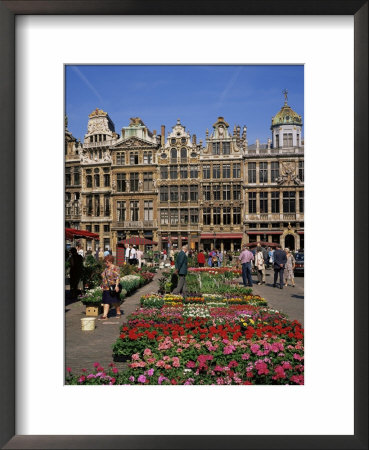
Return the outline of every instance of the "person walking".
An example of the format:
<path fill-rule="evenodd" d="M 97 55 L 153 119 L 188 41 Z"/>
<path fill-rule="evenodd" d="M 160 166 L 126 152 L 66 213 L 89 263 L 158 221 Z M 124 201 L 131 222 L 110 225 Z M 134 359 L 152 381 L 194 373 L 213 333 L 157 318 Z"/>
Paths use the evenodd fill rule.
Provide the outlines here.
<path fill-rule="evenodd" d="M 99 256 L 98 254 L 99 258 L 99 261 L 102 262 L 103 262 L 104 254 L 103 250 L 100 246 L 99 251 Z"/>
<path fill-rule="evenodd" d="M 136 250 L 135 246 L 131 244 L 130 247 L 129 260 L 129 264 L 131 265 L 135 265 L 136 263 Z"/>
<path fill-rule="evenodd" d="M 129 261 L 130 251 L 130 246 L 127 244 L 125 244 L 125 261 L 128 265 Z"/>
<path fill-rule="evenodd" d="M 273 266 L 274 260 L 274 251 L 270 246 L 268 249 L 269 262 L 271 266 Z"/>
<path fill-rule="evenodd" d="M 175 273 L 179 276 L 177 287 L 173 290 L 172 294 L 179 294 L 186 295 L 186 277 L 187 273 L 188 253 L 188 245 L 183 245 L 181 250 L 178 254 L 175 263 Z"/>
<path fill-rule="evenodd" d="M 138 267 L 141 268 L 142 262 L 142 260 L 143 252 L 139 249 L 138 248 L 136 254 L 138 263 Z"/>
<path fill-rule="evenodd" d="M 251 273 L 251 263 L 254 259 L 254 255 L 252 253 L 246 245 L 244 245 L 241 253 L 239 256 L 239 261 L 241 262 L 242 268 L 242 275 L 244 287 L 249 285 L 252 288 L 253 284 Z"/>
<path fill-rule="evenodd" d="M 197 260 L 199 267 L 204 267 L 205 261 L 205 256 L 202 249 L 200 249 L 198 254 L 197 256 Z"/>
<path fill-rule="evenodd" d="M 268 251 L 266 247 L 261 247 L 264 261 L 265 267 L 266 269 L 268 265 Z M 265 271 L 264 274 L 264 280 L 263 280 L 265 283 Z"/>
<path fill-rule="evenodd" d="M 263 282 L 265 285 L 265 265 L 263 253 L 261 247 L 256 248 L 255 262 L 255 266 L 257 270 L 258 284 L 260 286 Z"/>
<path fill-rule="evenodd" d="M 223 254 L 221 250 L 218 250 L 217 257 L 218 255 L 218 267 L 221 267 L 222 266 L 223 258 Z"/>
<path fill-rule="evenodd" d="M 167 252 L 165 248 L 163 251 L 163 258 L 164 264 L 167 258 Z"/>
<path fill-rule="evenodd" d="M 294 277 L 295 259 L 291 252 L 290 252 L 289 248 L 285 248 L 286 255 L 287 261 L 285 267 L 284 279 L 285 281 L 285 287 L 289 286 L 288 285 L 288 280 L 291 280 L 291 283 L 292 287 L 295 287 Z"/>
<path fill-rule="evenodd" d="M 255 257 L 255 259 L 258 252 L 261 252 L 263 261 L 264 262 L 260 265 L 262 266 L 260 270 L 261 270 L 262 280 L 260 284 L 263 283 L 265 284 L 266 278 L 266 274 L 265 263 L 268 257 L 268 253 L 267 253 L 266 249 L 259 244 L 256 249 Z M 257 272 L 258 274 L 259 269 L 260 268 L 256 267 Z M 256 266 L 256 262 L 255 260 L 255 264 Z M 260 260 L 260 255 L 259 258 Z"/>
<path fill-rule="evenodd" d="M 102 280 L 101 287 L 103 291 L 102 297 L 103 309 L 103 314 L 100 320 L 106 320 L 109 312 L 110 306 L 115 306 L 116 312 L 116 317 L 121 317 L 120 307 L 119 284 L 120 278 L 119 267 L 114 265 L 114 258 L 111 254 L 104 257 L 104 261 L 106 268 L 101 274 Z"/>
<path fill-rule="evenodd" d="M 80 243 L 79 242 L 76 246 L 77 253 L 82 256 L 83 259 L 85 255 L 84 256 L 84 252 Z"/>
<path fill-rule="evenodd" d="M 287 261 L 286 253 L 282 250 L 280 245 L 277 245 L 274 254 L 274 280 L 273 287 L 276 287 L 277 283 L 278 276 L 279 274 L 280 282 L 280 289 L 284 289 L 283 288 L 284 268 Z"/>

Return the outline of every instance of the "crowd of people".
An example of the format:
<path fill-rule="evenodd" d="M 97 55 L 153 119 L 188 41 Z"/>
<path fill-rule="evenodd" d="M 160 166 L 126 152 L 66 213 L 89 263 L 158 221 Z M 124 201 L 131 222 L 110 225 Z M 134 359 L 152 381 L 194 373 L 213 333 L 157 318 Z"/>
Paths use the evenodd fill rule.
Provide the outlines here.
<path fill-rule="evenodd" d="M 250 248 L 245 244 L 239 257 L 239 261 L 242 267 L 242 273 L 243 285 L 251 287 L 253 286 L 252 274 L 253 266 L 257 273 L 258 285 L 265 284 L 265 270 L 271 265 L 274 270 L 274 278 L 273 287 L 277 287 L 277 283 L 280 288 L 287 287 L 290 281 L 292 287 L 295 287 L 294 274 L 295 262 L 295 258 L 288 248 L 282 249 L 280 245 L 277 245 L 275 249 L 267 248 L 257 245 L 254 252 L 250 251 Z M 279 285 L 277 282 L 279 278 Z"/>

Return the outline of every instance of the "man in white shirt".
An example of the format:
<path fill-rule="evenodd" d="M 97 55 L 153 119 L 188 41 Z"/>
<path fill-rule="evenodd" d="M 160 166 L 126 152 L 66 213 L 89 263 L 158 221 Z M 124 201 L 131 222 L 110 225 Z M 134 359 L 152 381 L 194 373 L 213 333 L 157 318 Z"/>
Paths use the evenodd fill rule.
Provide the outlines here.
<path fill-rule="evenodd" d="M 130 249 L 129 245 L 127 244 L 125 244 L 125 262 L 128 263 L 129 263 Z"/>
<path fill-rule="evenodd" d="M 76 249 L 77 247 L 77 253 L 83 257 L 84 259 L 84 252 L 80 244 L 77 244 Z"/>
<path fill-rule="evenodd" d="M 130 245 L 129 262 L 131 265 L 135 265 L 136 263 L 136 250 L 135 246 Z"/>

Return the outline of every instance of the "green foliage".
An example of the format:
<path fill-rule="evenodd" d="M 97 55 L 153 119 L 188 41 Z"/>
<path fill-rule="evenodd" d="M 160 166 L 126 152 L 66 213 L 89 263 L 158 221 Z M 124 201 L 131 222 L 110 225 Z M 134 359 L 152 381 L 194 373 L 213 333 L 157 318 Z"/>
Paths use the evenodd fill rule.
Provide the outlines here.
<path fill-rule="evenodd" d="M 101 274 L 103 270 L 103 265 L 100 261 L 96 261 L 92 255 L 88 255 L 85 260 L 82 270 L 82 280 L 85 287 L 91 289 L 100 286 L 101 282 Z"/>

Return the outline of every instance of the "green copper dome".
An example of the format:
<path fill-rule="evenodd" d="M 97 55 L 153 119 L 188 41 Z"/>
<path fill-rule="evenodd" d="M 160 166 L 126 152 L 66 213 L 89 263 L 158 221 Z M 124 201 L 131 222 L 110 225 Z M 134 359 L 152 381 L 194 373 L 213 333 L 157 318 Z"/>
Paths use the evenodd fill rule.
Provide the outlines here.
<path fill-rule="evenodd" d="M 281 109 L 272 119 L 272 127 L 280 125 L 287 124 L 302 125 L 302 119 L 300 115 L 295 112 L 292 108 L 285 103 L 285 104 Z"/>

